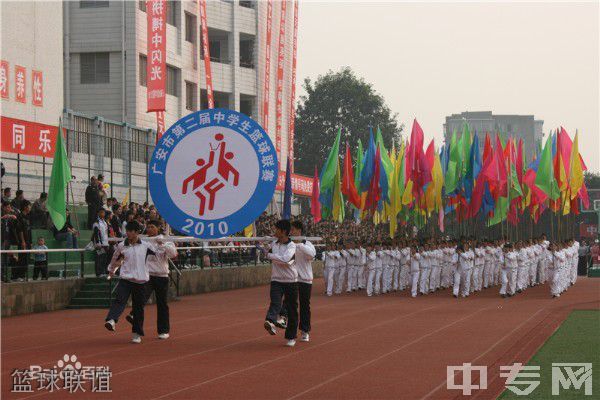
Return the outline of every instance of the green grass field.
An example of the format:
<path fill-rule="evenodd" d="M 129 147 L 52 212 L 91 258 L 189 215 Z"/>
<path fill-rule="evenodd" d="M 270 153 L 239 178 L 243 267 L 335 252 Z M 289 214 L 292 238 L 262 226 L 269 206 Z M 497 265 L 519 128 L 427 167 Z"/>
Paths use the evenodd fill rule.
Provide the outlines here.
<path fill-rule="evenodd" d="M 506 389 L 499 398 L 503 400 L 512 399 L 542 399 L 546 400 L 553 399 L 600 399 L 600 310 L 581 310 L 572 312 L 559 328 L 546 342 L 542 347 L 532 358 L 527 365 L 540 366 L 540 385 L 528 396 L 519 396 Z M 568 390 L 560 388 L 560 395 L 552 395 L 552 363 L 570 363 L 592 363 L 593 379 L 593 392 L 591 396 L 584 396 L 584 385 L 578 391 L 571 386 Z M 523 381 L 534 381 L 534 378 L 517 378 L 516 382 Z M 517 386 L 522 390 L 527 386 L 522 384 Z"/>

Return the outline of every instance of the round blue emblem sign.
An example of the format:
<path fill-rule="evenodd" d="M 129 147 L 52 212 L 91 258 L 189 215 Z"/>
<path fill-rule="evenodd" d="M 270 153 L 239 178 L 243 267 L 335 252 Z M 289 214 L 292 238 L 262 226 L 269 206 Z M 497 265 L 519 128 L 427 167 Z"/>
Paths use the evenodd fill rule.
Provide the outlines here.
<path fill-rule="evenodd" d="M 274 194 L 278 175 L 278 163 L 276 151 L 268 135 L 260 125 L 246 115 L 228 109 L 212 109 L 194 112 L 180 119 L 165 132 L 156 145 L 149 167 L 149 183 L 151 196 L 159 212 L 172 227 L 183 234 L 203 238 L 217 238 L 234 234 L 250 224 L 266 209 Z"/>

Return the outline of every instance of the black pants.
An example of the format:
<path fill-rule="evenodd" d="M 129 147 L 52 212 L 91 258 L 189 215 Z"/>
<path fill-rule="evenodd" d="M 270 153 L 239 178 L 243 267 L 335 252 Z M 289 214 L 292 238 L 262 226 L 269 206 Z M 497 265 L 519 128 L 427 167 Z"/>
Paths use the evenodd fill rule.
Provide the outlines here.
<path fill-rule="evenodd" d="M 41 273 L 41 277 L 44 281 L 48 279 L 48 266 L 47 261 L 35 261 L 34 264 L 33 279 L 36 280 Z"/>
<path fill-rule="evenodd" d="M 312 287 L 312 284 L 305 283 L 299 282 L 298 285 L 299 298 L 300 320 L 300 330 L 306 333 L 310 332 L 311 328 L 311 324 L 310 322 L 311 318 L 310 303 Z"/>
<path fill-rule="evenodd" d="M 308 333 L 311 331 L 311 326 L 310 322 L 311 318 L 310 303 L 312 288 L 312 284 L 298 282 L 299 304 L 299 321 L 300 331 Z M 288 316 L 287 309 L 287 305 L 284 301 L 280 315 L 287 318 Z"/>
<path fill-rule="evenodd" d="M 168 277 L 150 276 L 150 280 L 146 283 L 145 290 L 145 304 L 148 300 L 154 290 L 157 309 L 157 330 L 158 334 L 169 333 L 170 329 L 168 299 L 169 279 Z"/>
<path fill-rule="evenodd" d="M 132 298 L 132 309 L 133 319 L 132 332 L 143 336 L 144 308 L 146 299 L 145 294 L 145 283 L 137 283 L 122 279 L 118 283 L 115 292 L 115 298 L 112 302 L 107 316 L 105 320 L 107 321 L 112 319 L 116 323 L 126 307 L 130 294 Z"/>
<path fill-rule="evenodd" d="M 275 323 L 281 310 L 284 301 L 288 318 L 287 323 L 287 328 L 285 334 L 285 339 L 295 339 L 297 335 L 298 323 L 298 288 L 297 283 L 287 283 L 272 281 L 270 289 L 270 305 L 265 319 Z"/>

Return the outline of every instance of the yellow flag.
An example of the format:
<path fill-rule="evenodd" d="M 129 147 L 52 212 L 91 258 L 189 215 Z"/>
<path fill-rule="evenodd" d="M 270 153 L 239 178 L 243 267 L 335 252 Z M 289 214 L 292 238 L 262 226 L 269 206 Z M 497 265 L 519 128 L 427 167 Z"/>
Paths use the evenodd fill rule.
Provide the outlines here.
<path fill-rule="evenodd" d="M 253 223 L 244 228 L 244 237 L 253 237 L 254 235 L 254 225 Z"/>
<path fill-rule="evenodd" d="M 577 197 L 578 193 L 582 186 L 584 181 L 583 172 L 581 164 L 580 157 L 578 149 L 578 131 L 576 133 L 572 147 L 571 157 L 570 176 L 570 198 L 573 199 Z"/>

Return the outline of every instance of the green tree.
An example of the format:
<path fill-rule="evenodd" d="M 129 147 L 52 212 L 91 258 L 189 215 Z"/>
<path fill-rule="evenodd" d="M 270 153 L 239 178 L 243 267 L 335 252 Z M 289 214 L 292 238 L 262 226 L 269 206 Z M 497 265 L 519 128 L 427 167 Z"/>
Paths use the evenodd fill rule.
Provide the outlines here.
<path fill-rule="evenodd" d="M 320 75 L 314 83 L 308 78 L 303 82 L 307 95 L 300 98 L 296 116 L 295 155 L 295 168 L 297 172 L 309 175 L 313 175 L 315 164 L 320 169 L 325 160 L 339 128 L 342 128 L 340 147 L 340 159 L 345 153 L 344 147 L 346 140 L 350 144 L 353 155 L 359 139 L 367 147 L 369 135 L 369 127 L 373 126 L 374 135 L 378 126 L 381 130 L 385 145 L 389 149 L 394 138 L 397 144 L 404 126 L 397 122 L 397 114 L 393 113 L 385 103 L 384 98 L 374 90 L 371 84 L 358 77 L 348 66 L 337 72 L 329 71 L 324 75 Z"/>
<path fill-rule="evenodd" d="M 585 171 L 584 174 L 584 181 L 586 185 L 587 189 L 600 189 L 600 173 L 591 172 L 589 171 Z"/>

